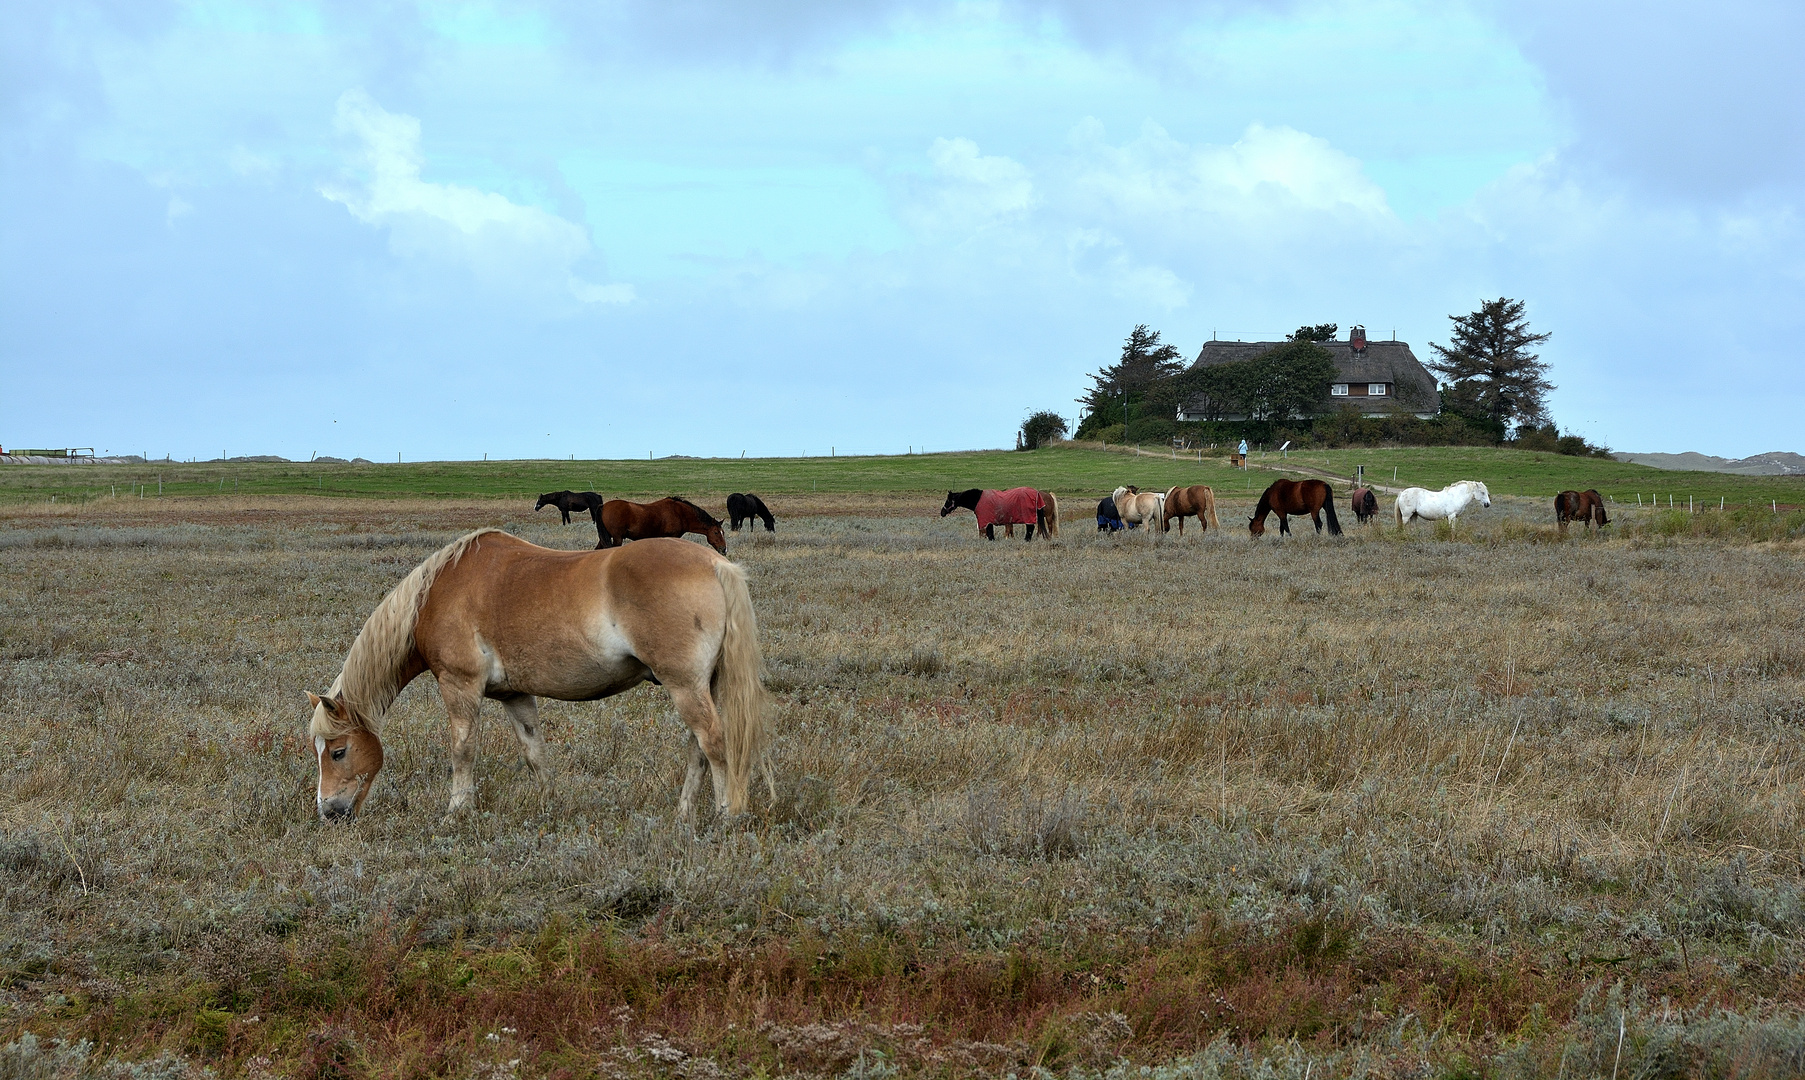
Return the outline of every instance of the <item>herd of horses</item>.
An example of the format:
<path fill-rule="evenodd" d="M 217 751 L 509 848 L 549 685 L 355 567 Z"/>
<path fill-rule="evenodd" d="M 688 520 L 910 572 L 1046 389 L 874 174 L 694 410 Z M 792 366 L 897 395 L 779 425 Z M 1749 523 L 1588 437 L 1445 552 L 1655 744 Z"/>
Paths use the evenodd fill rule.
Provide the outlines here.
<path fill-rule="evenodd" d="M 1143 492 L 1131 485 L 1119 487 L 1098 502 L 1096 516 L 1098 532 L 1115 532 L 1147 526 L 1149 531 L 1170 532 L 1175 521 L 1182 537 L 1185 517 L 1196 517 L 1201 530 L 1219 526 L 1214 489 L 1206 485 L 1175 486 L 1163 492 Z M 1027 525 L 1026 539 L 1058 536 L 1058 502 L 1051 492 L 1023 487 L 998 491 L 976 488 L 948 492 L 941 514 L 942 518 L 961 508 L 975 512 L 980 536 L 995 541 L 995 528 L 1001 524 L 1010 537 L 1015 524 Z M 1309 515 L 1319 535 L 1326 525 L 1330 535 L 1343 535 L 1329 482 L 1313 478 L 1304 480 L 1278 479 L 1263 491 L 1248 524 L 1251 536 L 1263 536 L 1268 516 L 1277 515 L 1280 535 L 1290 535 L 1288 517 Z M 1483 482 L 1463 479 L 1435 492 L 1414 486 L 1397 493 L 1393 509 L 1399 529 L 1415 520 L 1447 520 L 1452 527 L 1471 506 L 1491 507 L 1489 491 Z M 1579 521 L 1590 527 L 1610 524 L 1602 497 L 1596 490 L 1561 492 L 1555 499 L 1556 521 L 1564 535 L 1570 522 Z M 1358 524 L 1370 523 L 1379 513 L 1377 496 L 1370 487 L 1352 489 L 1348 502 Z"/>
<path fill-rule="evenodd" d="M 589 511 L 598 533 L 597 550 L 620 546 L 623 541 L 660 537 L 677 538 L 692 533 L 701 534 L 718 553 L 727 553 L 723 522 L 686 498 L 674 495 L 648 504 L 619 499 L 609 500 L 594 492 L 563 491 L 540 494 L 535 511 L 549 505 L 561 510 L 563 524 L 570 525 L 572 512 Z M 759 495 L 733 492 L 726 502 L 733 532 L 754 519 L 761 520 L 768 532 L 775 532 L 775 519 Z"/>
<path fill-rule="evenodd" d="M 477 717 L 483 699 L 501 702 L 535 778 L 548 779 L 536 700 L 599 701 L 646 682 L 664 686 L 689 734 L 677 818 L 690 822 L 703 775 L 711 777 L 715 805 L 723 816 L 744 812 L 753 775 L 761 766 L 775 799 L 767 751 L 769 741 L 757 624 L 743 570 L 725 558 L 723 523 L 688 499 L 674 496 L 644 504 L 564 490 L 541 495 L 535 510 L 555 505 L 568 525 L 573 512 L 589 511 L 598 531 L 597 549 L 581 552 L 544 548 L 493 528 L 469 533 L 429 556 L 383 598 L 354 639 L 338 677 L 325 694 L 309 694 L 318 773 L 315 808 L 323 820 L 348 820 L 360 810 L 383 763 L 380 721 L 404 688 L 427 670 L 435 675 L 451 729 L 451 813 L 473 802 Z M 1193 484 L 1152 493 L 1121 486 L 1097 505 L 1098 530 L 1168 530 L 1194 516 L 1201 530 L 1219 526 L 1213 489 Z M 1020 489 L 948 491 L 941 517 L 962 508 L 974 511 L 981 535 L 994 541 L 996 527 L 1025 526 L 1026 540 L 1059 536 L 1058 499 L 1048 490 Z M 1267 516 L 1278 515 L 1280 535 L 1289 534 L 1288 517 L 1309 514 L 1318 532 L 1342 533 L 1328 482 L 1281 479 L 1265 489 L 1248 523 L 1251 536 L 1263 535 Z M 1399 527 L 1418 519 L 1455 521 L 1471 505 L 1490 506 L 1489 492 L 1481 481 L 1459 481 L 1437 492 L 1411 487 L 1397 494 L 1393 509 Z M 1590 490 L 1560 492 L 1555 505 L 1558 526 L 1609 524 L 1602 497 Z M 733 531 L 756 519 L 774 533 L 776 519 L 757 495 L 733 493 L 727 503 Z M 1361 487 L 1350 493 L 1350 508 L 1363 524 L 1379 513 L 1374 491 Z M 713 551 L 679 539 L 689 532 L 704 535 Z"/>

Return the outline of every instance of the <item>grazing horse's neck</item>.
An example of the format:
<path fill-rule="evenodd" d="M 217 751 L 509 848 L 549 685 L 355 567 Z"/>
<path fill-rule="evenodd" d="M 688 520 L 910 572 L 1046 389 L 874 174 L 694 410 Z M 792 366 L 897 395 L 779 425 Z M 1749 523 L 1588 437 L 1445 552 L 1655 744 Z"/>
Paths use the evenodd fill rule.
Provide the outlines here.
<path fill-rule="evenodd" d="M 348 652 L 342 670 L 332 686 L 332 697 L 343 696 L 368 724 L 377 723 L 406 685 L 428 668 L 415 646 L 414 631 L 422 608 L 437 577 L 486 535 L 500 530 L 482 528 L 448 544 L 422 562 L 386 595 L 366 620 Z"/>

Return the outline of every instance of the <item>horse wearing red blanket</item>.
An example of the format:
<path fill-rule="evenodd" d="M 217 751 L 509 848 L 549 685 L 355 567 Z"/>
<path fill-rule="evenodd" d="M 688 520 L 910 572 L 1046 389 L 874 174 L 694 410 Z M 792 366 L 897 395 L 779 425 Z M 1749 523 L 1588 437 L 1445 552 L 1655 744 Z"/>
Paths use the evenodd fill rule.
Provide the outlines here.
<path fill-rule="evenodd" d="M 1056 504 L 1049 495 L 1030 487 L 1020 487 L 1001 491 L 974 488 L 961 492 L 949 491 L 941 512 L 943 518 L 959 508 L 971 509 L 976 516 L 979 533 L 988 539 L 995 540 L 995 526 L 1027 525 L 1025 540 L 1031 542 L 1037 529 L 1045 536 L 1049 536 L 1048 523 L 1056 514 Z"/>

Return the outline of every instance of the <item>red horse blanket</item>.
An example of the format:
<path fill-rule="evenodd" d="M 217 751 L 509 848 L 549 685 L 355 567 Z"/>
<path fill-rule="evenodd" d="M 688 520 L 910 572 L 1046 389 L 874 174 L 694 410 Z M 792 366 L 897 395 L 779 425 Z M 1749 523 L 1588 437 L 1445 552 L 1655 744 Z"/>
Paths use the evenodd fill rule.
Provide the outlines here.
<path fill-rule="evenodd" d="M 987 490 L 980 496 L 976 510 L 979 531 L 989 526 L 998 525 L 1025 524 L 1032 525 L 1037 522 L 1037 511 L 1043 508 L 1044 502 L 1039 491 L 1028 486 L 1003 491 Z"/>

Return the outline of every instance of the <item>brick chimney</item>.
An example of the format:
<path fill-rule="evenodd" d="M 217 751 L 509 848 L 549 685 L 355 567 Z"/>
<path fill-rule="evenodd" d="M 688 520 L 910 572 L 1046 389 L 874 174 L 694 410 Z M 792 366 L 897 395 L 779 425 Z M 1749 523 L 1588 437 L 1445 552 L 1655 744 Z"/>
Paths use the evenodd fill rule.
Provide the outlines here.
<path fill-rule="evenodd" d="M 1367 346 L 1366 333 L 1363 326 L 1357 325 L 1350 328 L 1349 339 L 1352 350 L 1357 353 L 1364 352 Z"/>

